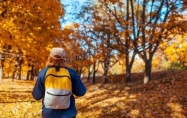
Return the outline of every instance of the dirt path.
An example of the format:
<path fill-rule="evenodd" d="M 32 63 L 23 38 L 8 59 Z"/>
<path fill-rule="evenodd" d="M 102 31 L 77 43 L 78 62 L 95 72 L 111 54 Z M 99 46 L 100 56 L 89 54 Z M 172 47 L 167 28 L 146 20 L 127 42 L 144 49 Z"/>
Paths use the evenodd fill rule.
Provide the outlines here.
<path fill-rule="evenodd" d="M 164 79 L 155 80 L 143 85 L 137 85 L 132 88 L 119 84 L 102 84 L 98 83 L 94 84 L 86 83 L 87 89 L 87 94 L 83 97 L 76 97 L 76 104 L 78 111 L 77 118 L 187 118 L 187 78 L 183 76 L 177 74 L 176 76 L 171 76 Z M 34 100 L 31 95 L 31 92 L 35 82 L 31 81 L 16 80 L 13 82 L 8 79 L 0 83 L 0 114 L 1 118 L 41 118 L 41 101 L 38 102 Z M 186 72 L 183 74 L 186 75 Z"/>
<path fill-rule="evenodd" d="M 32 99 L 31 94 L 31 92 L 33 88 L 33 86 L 35 82 L 33 81 L 18 80 L 14 80 L 14 81 L 13 83 L 11 79 L 3 79 L 3 80 L 0 84 L 0 103 L 8 103 L 17 102 L 28 101 L 32 101 L 35 99 Z"/>

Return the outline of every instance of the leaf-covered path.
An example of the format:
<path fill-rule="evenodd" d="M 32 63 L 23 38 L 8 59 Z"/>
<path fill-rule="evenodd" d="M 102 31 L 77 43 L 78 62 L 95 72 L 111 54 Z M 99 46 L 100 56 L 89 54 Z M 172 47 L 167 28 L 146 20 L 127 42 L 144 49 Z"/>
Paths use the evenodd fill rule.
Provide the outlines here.
<path fill-rule="evenodd" d="M 186 71 L 175 76 L 168 77 L 164 79 L 154 80 L 147 84 L 143 85 L 124 86 L 119 84 L 93 84 L 86 84 L 87 88 L 87 92 L 84 97 L 76 98 L 78 113 L 77 117 L 80 118 L 187 118 L 187 82 Z M 37 102 L 32 98 L 31 93 L 34 83 L 33 81 L 22 81 L 17 80 L 13 82 L 7 79 L 0 83 L 0 114 L 1 118 L 41 118 L 41 101 Z"/>

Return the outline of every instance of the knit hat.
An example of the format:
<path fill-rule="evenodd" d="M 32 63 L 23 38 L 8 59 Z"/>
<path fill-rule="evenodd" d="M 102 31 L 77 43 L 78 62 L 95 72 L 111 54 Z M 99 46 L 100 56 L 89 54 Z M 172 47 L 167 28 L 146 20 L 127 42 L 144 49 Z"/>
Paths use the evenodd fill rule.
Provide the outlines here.
<path fill-rule="evenodd" d="M 59 57 L 60 58 L 65 60 L 65 56 L 66 56 L 64 49 L 59 47 L 55 47 L 54 49 L 53 47 L 50 53 L 50 57 L 57 58 Z"/>

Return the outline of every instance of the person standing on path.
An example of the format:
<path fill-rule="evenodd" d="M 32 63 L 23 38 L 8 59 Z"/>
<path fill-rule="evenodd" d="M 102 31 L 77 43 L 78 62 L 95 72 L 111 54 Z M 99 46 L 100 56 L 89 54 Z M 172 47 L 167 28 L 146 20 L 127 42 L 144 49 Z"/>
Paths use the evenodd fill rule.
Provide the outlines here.
<path fill-rule="evenodd" d="M 74 69 L 67 67 L 66 61 L 66 57 L 65 52 L 63 48 L 56 47 L 51 49 L 51 51 L 47 61 L 47 67 L 43 69 L 40 71 L 34 87 L 32 93 L 33 98 L 36 100 L 41 100 L 42 98 L 42 118 L 76 118 L 77 112 L 77 110 L 75 104 L 75 100 L 74 95 L 79 96 L 84 96 L 86 92 L 86 88 L 82 81 L 81 81 L 79 76 Z"/>

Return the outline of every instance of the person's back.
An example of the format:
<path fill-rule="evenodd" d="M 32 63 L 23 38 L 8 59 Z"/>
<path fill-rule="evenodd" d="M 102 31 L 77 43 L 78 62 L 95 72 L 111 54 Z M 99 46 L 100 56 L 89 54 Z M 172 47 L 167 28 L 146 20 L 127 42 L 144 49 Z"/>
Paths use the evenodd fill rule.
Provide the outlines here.
<path fill-rule="evenodd" d="M 50 56 L 48 60 L 47 67 L 41 70 L 38 76 L 38 78 L 33 90 L 32 94 L 34 99 L 39 100 L 43 99 L 42 100 L 43 107 L 42 108 L 42 118 L 75 118 L 77 114 L 77 111 L 75 105 L 75 99 L 73 95 L 73 94 L 77 96 L 82 96 L 86 93 L 86 88 L 80 79 L 79 75 L 72 69 L 67 67 L 65 63 L 65 54 L 63 48 L 53 48 L 51 51 Z M 69 99 L 69 104 L 68 102 Z"/>

